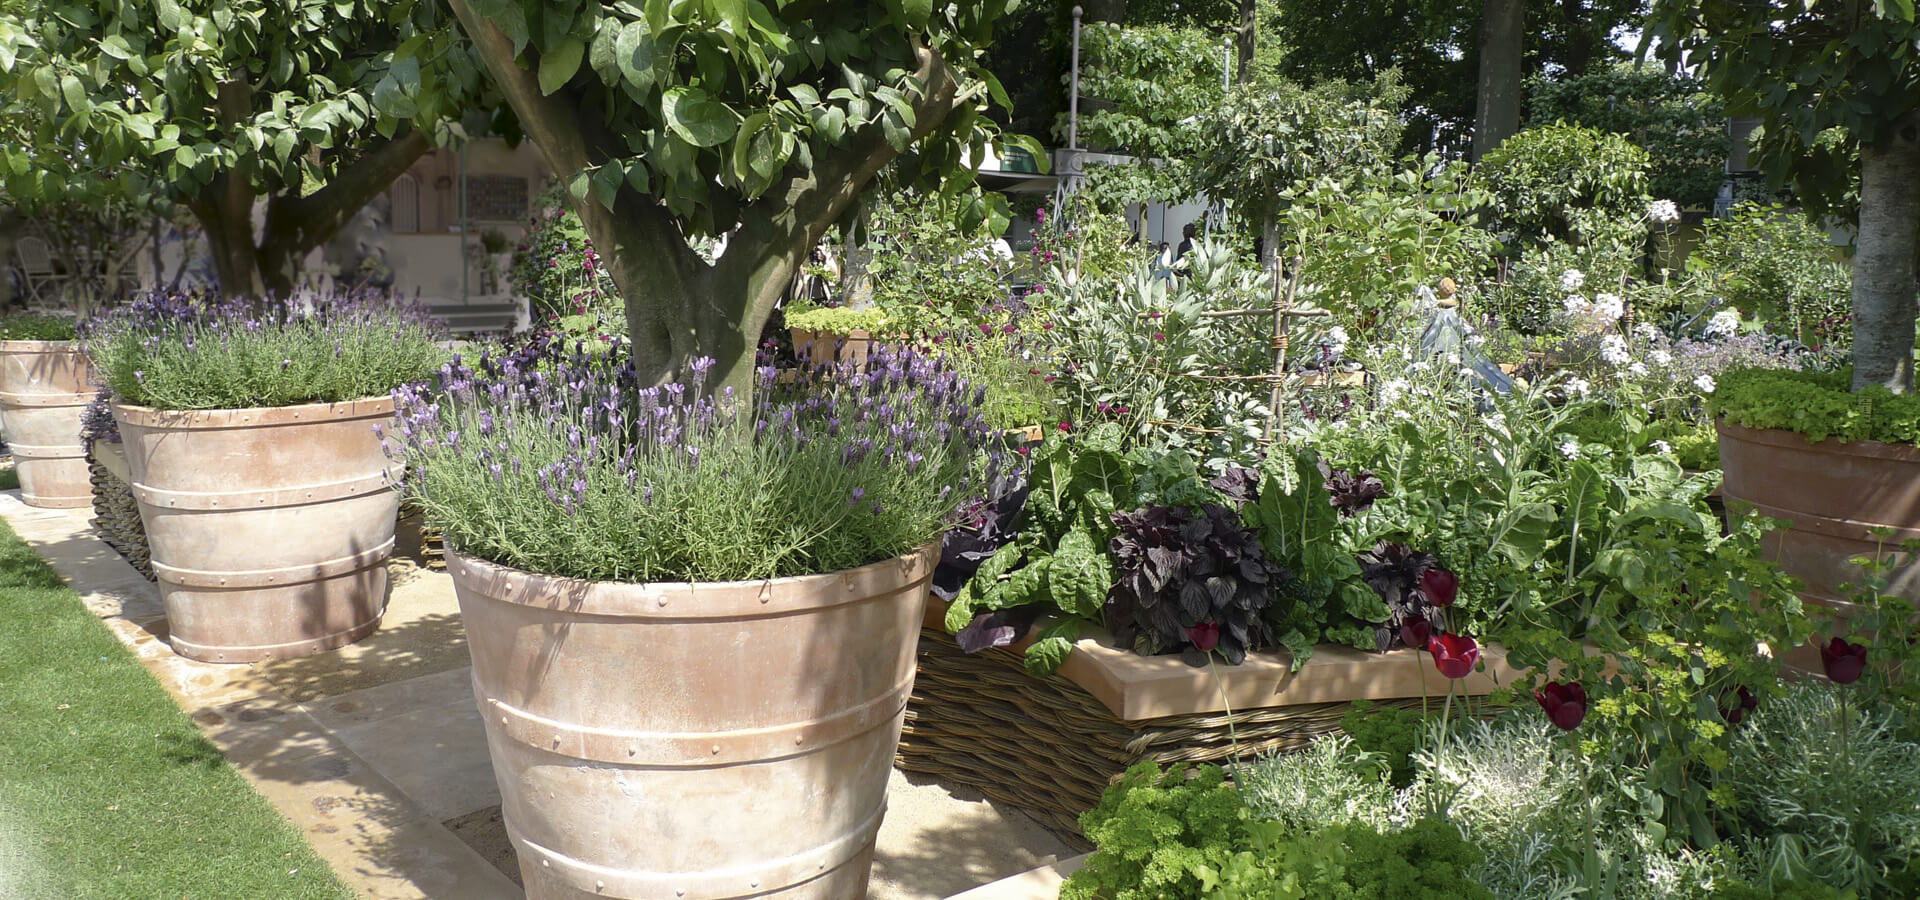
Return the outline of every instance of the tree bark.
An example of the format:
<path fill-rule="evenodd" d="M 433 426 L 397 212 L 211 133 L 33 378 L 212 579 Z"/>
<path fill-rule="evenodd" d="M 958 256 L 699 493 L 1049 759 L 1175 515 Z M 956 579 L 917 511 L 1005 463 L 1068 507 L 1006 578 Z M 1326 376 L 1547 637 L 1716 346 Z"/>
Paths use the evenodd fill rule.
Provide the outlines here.
<path fill-rule="evenodd" d="M 1900 395 L 1914 392 L 1914 354 L 1916 311 L 1916 232 L 1920 227 L 1920 114 L 1909 114 L 1884 141 L 1860 146 L 1862 172 L 1858 239 L 1853 278 L 1853 389 L 1879 384 Z"/>
<path fill-rule="evenodd" d="M 1253 79 L 1253 59 L 1256 47 L 1257 29 L 1257 0 L 1239 0 L 1238 8 L 1239 20 L 1234 30 L 1235 51 L 1237 56 L 1235 78 L 1236 84 L 1247 84 Z"/>
<path fill-rule="evenodd" d="M 275 194 L 268 199 L 263 238 L 255 254 L 266 290 L 283 296 L 293 290 L 301 258 L 326 241 L 434 146 L 425 132 L 418 128 L 409 128 L 402 134 L 372 142 L 355 160 L 341 165 L 336 176 L 320 189 L 303 197 L 288 193 Z"/>
<path fill-rule="evenodd" d="M 1519 130 L 1524 48 L 1525 0 L 1485 0 L 1481 25 L 1475 123 L 1471 148 L 1472 159 L 1476 161 Z"/>
<path fill-rule="evenodd" d="M 643 378 L 657 384 L 683 379 L 692 360 L 704 356 L 716 359 L 716 382 L 744 394 L 751 385 L 755 343 L 781 295 L 812 249 L 885 165 L 898 156 L 877 127 L 869 127 L 841 151 L 815 153 L 812 170 L 790 173 L 745 207 L 723 255 L 711 265 L 690 249 L 678 222 L 656 198 L 623 183 L 611 209 L 591 197 L 572 203 L 623 297 L 630 339 Z M 450 0 L 450 5 L 524 129 L 556 175 L 567 177 L 629 154 L 625 139 L 605 132 L 596 105 L 566 88 L 549 95 L 541 91 L 532 68 L 522 66 L 510 40 L 492 23 L 475 15 L 468 0 Z M 923 47 L 915 78 L 928 88 L 914 100 L 914 142 L 933 132 L 956 107 L 957 85 L 941 55 Z"/>

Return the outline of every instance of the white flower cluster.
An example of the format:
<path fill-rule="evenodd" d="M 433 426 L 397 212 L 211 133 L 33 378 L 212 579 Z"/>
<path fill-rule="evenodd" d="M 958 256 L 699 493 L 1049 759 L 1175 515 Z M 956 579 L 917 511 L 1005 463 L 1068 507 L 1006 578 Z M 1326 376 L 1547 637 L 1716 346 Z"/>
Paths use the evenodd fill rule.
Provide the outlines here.
<path fill-rule="evenodd" d="M 1624 299 L 1617 295 L 1609 293 L 1599 293 L 1595 298 L 1591 308 L 1594 315 L 1608 322 L 1612 322 L 1621 318 L 1625 312 Z"/>
<path fill-rule="evenodd" d="M 1335 325 L 1327 329 L 1322 338 L 1322 343 L 1332 355 L 1339 356 L 1343 354 L 1350 341 L 1349 335 L 1342 326 Z"/>
<path fill-rule="evenodd" d="M 1694 379 L 1693 385 L 1703 393 L 1708 394 L 1713 393 L 1716 387 L 1716 383 L 1711 375 L 1703 374 Z"/>
<path fill-rule="evenodd" d="M 1675 222 L 1680 219 L 1680 210 L 1675 202 L 1667 199 L 1659 199 L 1651 202 L 1648 207 L 1647 214 L 1652 222 L 1665 224 Z"/>
<path fill-rule="evenodd" d="M 1591 384 L 1584 378 L 1575 377 L 1568 380 L 1563 388 L 1570 398 L 1577 399 L 1587 397 L 1591 392 Z"/>
<path fill-rule="evenodd" d="M 1577 269 L 1567 269 L 1561 275 L 1560 284 L 1561 290 L 1568 293 L 1579 291 L 1585 283 L 1585 274 Z"/>
<path fill-rule="evenodd" d="M 1559 450 L 1562 455 L 1569 459 L 1577 459 L 1580 454 L 1580 445 L 1574 438 L 1568 438 L 1560 445 Z"/>
<path fill-rule="evenodd" d="M 1603 361 L 1612 366 L 1625 366 L 1632 362 L 1632 356 L 1629 350 L 1625 339 L 1617 334 L 1608 334 L 1602 337 L 1600 355 Z"/>
<path fill-rule="evenodd" d="M 1393 379 L 1382 383 L 1378 396 L 1381 403 L 1385 405 L 1392 405 L 1398 402 L 1407 392 L 1410 386 L 1409 382 L 1403 379 Z"/>
<path fill-rule="evenodd" d="M 1740 323 L 1740 313 L 1736 310 L 1729 309 L 1717 312 L 1713 315 L 1703 330 L 1705 335 L 1711 338 L 1718 338 L 1731 337 L 1737 333 Z"/>

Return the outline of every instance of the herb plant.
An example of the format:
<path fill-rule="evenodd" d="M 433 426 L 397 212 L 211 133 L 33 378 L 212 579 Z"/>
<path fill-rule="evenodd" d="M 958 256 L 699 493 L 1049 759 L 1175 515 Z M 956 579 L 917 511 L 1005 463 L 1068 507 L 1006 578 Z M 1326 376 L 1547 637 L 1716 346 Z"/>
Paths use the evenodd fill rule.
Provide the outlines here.
<path fill-rule="evenodd" d="M 1853 373 L 1850 368 L 1831 372 L 1805 372 L 1750 368 L 1728 371 L 1720 377 L 1710 406 L 1714 414 L 1749 428 L 1790 430 L 1804 435 L 1811 441 L 1833 440 L 1846 441 L 1868 440 L 1910 444 L 1920 442 L 1920 397 L 1893 395 L 1882 387 L 1870 386 L 1856 393 L 1849 390 Z"/>
<path fill-rule="evenodd" d="M 624 350 L 545 359 L 493 358 L 448 363 L 440 373 L 442 393 L 417 384 L 397 391 L 399 434 L 392 451 L 417 473 L 409 485 L 456 550 L 526 571 L 596 580 L 637 582 L 746 580 L 834 572 L 899 556 L 940 537 L 965 499 L 985 491 L 989 433 L 976 411 L 980 392 L 928 356 L 877 348 L 864 371 L 847 365 L 807 367 L 790 383 L 763 367 L 752 399 L 705 390 L 711 360 L 696 361 L 690 383 L 642 388 L 635 359 Z"/>
<path fill-rule="evenodd" d="M 76 323 L 72 318 L 36 313 L 15 313 L 0 317 L 0 340 L 35 341 L 70 341 L 76 338 Z"/>
<path fill-rule="evenodd" d="M 386 395 L 396 387 L 428 377 L 443 358 L 440 327 L 418 307 L 399 306 L 377 296 L 337 295 L 257 301 L 151 291 L 90 321 L 81 333 L 88 353 L 103 378 L 121 402 L 169 410 L 230 409 L 348 401 Z"/>

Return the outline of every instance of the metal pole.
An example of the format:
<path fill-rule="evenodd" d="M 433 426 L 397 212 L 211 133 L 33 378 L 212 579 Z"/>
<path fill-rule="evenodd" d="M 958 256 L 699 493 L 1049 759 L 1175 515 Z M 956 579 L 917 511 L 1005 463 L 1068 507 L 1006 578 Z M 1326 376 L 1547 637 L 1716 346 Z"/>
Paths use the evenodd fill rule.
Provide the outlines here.
<path fill-rule="evenodd" d="M 467 147 L 463 141 L 458 150 L 458 169 L 459 175 L 458 198 L 460 221 L 460 262 L 462 278 L 461 304 L 469 303 L 469 272 L 471 265 L 468 256 L 468 245 L 470 224 L 468 220 L 469 212 L 467 181 Z"/>
<path fill-rule="evenodd" d="M 1078 149 L 1077 134 L 1077 124 L 1079 100 L 1080 42 L 1083 8 L 1077 4 L 1073 9 L 1070 110 L 1069 131 L 1069 150 Z"/>

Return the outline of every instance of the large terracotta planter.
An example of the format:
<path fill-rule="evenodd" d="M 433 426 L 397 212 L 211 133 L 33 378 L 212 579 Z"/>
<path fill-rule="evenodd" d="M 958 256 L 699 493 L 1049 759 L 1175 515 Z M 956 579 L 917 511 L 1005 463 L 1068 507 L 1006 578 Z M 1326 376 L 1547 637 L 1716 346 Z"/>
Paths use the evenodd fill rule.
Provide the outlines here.
<path fill-rule="evenodd" d="M 632 584 L 583 581 L 533 574 L 447 552 L 473 660 L 474 691 L 485 723 L 508 836 L 516 848 L 529 900 L 599 897 L 854 900 L 864 896 L 904 710 L 913 686 L 916 640 L 940 546 L 936 543 L 897 559 L 837 573 L 751 582 Z"/>
<path fill-rule="evenodd" d="M 1810 441 L 1795 432 L 1748 428 L 1722 420 L 1718 426 L 1724 498 L 1730 508 L 1750 507 L 1766 516 L 1791 522 L 1791 528 L 1769 535 L 1764 545 L 1768 557 L 1805 583 L 1804 599 L 1845 610 L 1850 606 L 1840 584 L 1861 581 L 1862 572 L 1848 560 L 1897 547 L 1902 540 L 1920 538 L 1920 446 L 1870 442 Z M 1920 600 L 1920 561 L 1906 560 L 1893 571 L 1893 592 Z M 1892 538 L 1876 538 L 1871 529 L 1892 528 Z"/>
<path fill-rule="evenodd" d="M 212 411 L 165 411 L 116 403 L 113 407 L 169 623 L 170 643 L 180 655 L 208 662 L 243 662 L 308 654 L 346 645 L 375 631 L 384 612 L 399 497 L 394 487 L 402 470 L 387 458 L 373 426 L 390 422 L 394 404 L 386 397 L 339 403 Z"/>
<path fill-rule="evenodd" d="M 84 446 L 80 435 L 82 414 L 93 397 L 90 365 L 74 341 L 0 341 L 0 424 L 15 459 L 23 499 L 28 505 L 47 508 L 87 507 L 92 501 L 90 474 Z"/>

